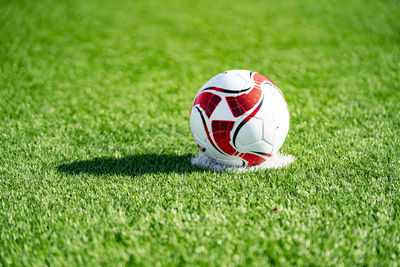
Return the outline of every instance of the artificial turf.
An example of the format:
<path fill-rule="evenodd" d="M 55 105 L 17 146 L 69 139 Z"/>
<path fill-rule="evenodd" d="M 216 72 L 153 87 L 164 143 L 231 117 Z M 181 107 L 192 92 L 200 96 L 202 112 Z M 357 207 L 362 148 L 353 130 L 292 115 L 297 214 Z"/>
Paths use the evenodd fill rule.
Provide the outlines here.
<path fill-rule="evenodd" d="M 340 0 L 330 1 L 246 1 L 242 0 L 202 1 L 100 1 L 94 0 L 74 1 L 4 1 L 0 2 L 0 265 L 176 265 L 188 264 L 199 265 L 398 265 L 400 261 L 400 6 L 399 0 L 385 1 Z M 190 159 L 198 150 L 191 136 L 188 118 L 193 97 L 202 84 L 216 74 L 229 69 L 250 69 L 266 75 L 282 89 L 291 111 L 291 128 L 281 152 L 295 155 L 298 159 L 286 168 L 247 173 L 215 172 L 191 166 Z"/>

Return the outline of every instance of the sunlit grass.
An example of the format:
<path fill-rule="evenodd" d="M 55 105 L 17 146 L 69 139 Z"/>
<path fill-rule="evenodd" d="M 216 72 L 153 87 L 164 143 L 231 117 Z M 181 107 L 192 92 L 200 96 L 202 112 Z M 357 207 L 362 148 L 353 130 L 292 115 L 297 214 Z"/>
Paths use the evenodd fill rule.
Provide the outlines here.
<path fill-rule="evenodd" d="M 40 1 L 4 1 L 0 6 L 0 265 L 93 265 L 154 264 L 241 265 L 287 264 L 326 265 L 332 264 L 393 265 L 400 260 L 400 144 L 400 6 L 397 1 L 238 1 Z M 192 167 L 189 160 L 198 150 L 190 134 L 189 111 L 194 96 L 201 85 L 214 75 L 229 69 L 250 69 L 268 76 L 283 90 L 291 112 L 291 129 L 281 152 L 295 155 L 298 159 L 286 168 L 253 173 L 213 172 Z"/>

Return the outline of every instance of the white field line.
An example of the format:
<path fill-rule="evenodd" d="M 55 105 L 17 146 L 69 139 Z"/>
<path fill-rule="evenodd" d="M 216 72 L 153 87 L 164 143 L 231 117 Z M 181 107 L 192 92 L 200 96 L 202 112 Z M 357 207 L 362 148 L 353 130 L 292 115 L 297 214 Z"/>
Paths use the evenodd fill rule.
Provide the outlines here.
<path fill-rule="evenodd" d="M 254 171 L 266 169 L 281 168 L 286 166 L 295 161 L 295 157 L 291 155 L 286 155 L 278 153 L 274 154 L 270 157 L 264 162 L 258 165 L 249 167 L 239 167 L 223 165 L 216 162 L 212 159 L 203 154 L 204 153 L 198 152 L 195 156 L 191 158 L 191 163 L 196 166 L 210 169 L 214 171 L 223 171 L 227 170 L 242 171 Z"/>

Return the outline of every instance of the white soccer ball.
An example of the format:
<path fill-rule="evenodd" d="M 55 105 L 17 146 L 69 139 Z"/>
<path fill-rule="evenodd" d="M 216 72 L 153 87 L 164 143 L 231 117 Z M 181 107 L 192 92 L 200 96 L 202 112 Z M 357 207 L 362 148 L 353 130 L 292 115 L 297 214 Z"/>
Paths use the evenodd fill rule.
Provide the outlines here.
<path fill-rule="evenodd" d="M 232 166 L 250 166 L 259 164 L 263 162 L 280 149 L 287 135 L 289 128 L 289 112 L 287 104 L 281 91 L 271 80 L 258 73 L 246 70 L 230 70 L 217 75 L 202 86 L 196 96 L 192 105 L 190 119 L 190 127 L 195 141 L 200 150 L 208 157 L 214 159 L 219 163 Z"/>

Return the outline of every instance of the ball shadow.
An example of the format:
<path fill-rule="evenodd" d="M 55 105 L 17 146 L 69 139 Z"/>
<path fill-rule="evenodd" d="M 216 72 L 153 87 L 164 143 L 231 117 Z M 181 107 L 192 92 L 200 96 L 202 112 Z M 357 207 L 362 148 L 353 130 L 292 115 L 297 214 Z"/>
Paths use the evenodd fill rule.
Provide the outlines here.
<path fill-rule="evenodd" d="M 189 159 L 194 155 L 188 154 L 183 155 L 165 154 L 138 154 L 126 156 L 120 158 L 106 157 L 95 158 L 90 160 L 86 160 L 76 161 L 71 163 L 58 165 L 57 167 L 58 171 L 73 174 L 91 174 L 98 175 L 113 174 L 135 176 L 145 174 L 170 173 L 188 173 L 201 170 L 201 169 L 192 165 Z"/>

